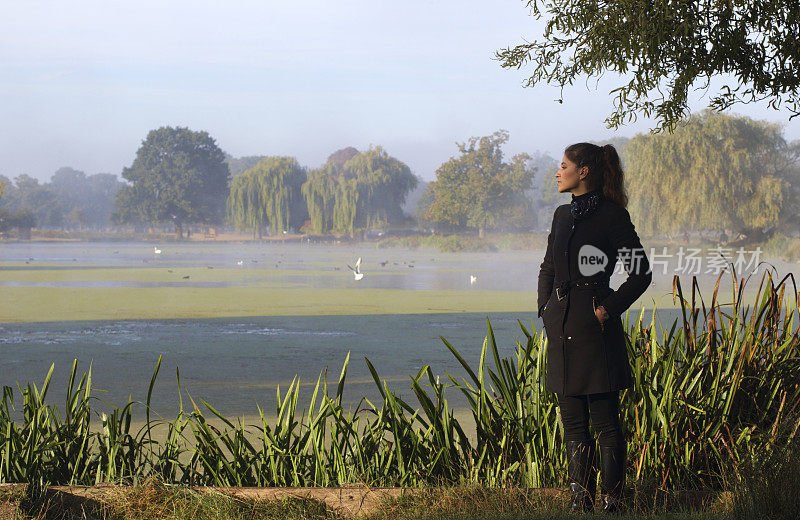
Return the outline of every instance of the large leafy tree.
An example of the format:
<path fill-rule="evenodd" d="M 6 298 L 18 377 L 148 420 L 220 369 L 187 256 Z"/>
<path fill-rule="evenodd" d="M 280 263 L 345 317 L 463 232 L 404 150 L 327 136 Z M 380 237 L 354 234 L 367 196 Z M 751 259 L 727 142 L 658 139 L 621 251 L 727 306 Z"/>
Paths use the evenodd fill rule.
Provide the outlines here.
<path fill-rule="evenodd" d="M 353 148 L 346 148 L 331 155 L 325 165 L 310 172 L 307 181 L 301 188 L 307 204 L 311 228 L 317 233 L 338 232 L 353 234 L 357 231 L 383 226 L 404 220 L 402 206 L 408 193 L 416 187 L 418 179 L 403 162 L 390 156 L 382 147 L 378 146 L 361 153 Z"/>
<path fill-rule="evenodd" d="M 460 227 L 472 227 L 477 229 L 481 238 L 487 228 L 514 227 L 526 227 L 533 224 L 532 201 L 524 192 L 532 188 L 534 169 L 529 166 L 531 158 L 528 154 L 519 154 L 512 157 L 511 162 L 504 162 L 502 146 L 509 138 L 508 132 L 501 130 L 489 136 L 471 138 L 465 143 L 456 143 L 461 153 L 440 166 L 436 172 L 436 179 L 429 186 L 434 198 L 425 215 L 425 220 Z"/>
<path fill-rule="evenodd" d="M 800 2 L 784 0 L 706 0 L 684 1 L 622 0 L 525 0 L 534 17 L 547 20 L 542 39 L 500 50 L 496 54 L 503 67 L 521 68 L 530 64 L 533 70 L 525 85 L 556 84 L 563 88 L 583 77 L 598 77 L 609 71 L 623 75 L 621 84 L 612 90 L 614 109 L 605 122 L 615 128 L 641 115 L 656 118 L 656 130 L 673 129 L 679 120 L 689 115 L 688 94 L 693 87 L 708 88 L 712 78 L 719 77 L 722 86 L 710 96 L 710 108 L 721 110 L 736 104 L 767 100 L 771 108 L 786 108 L 793 119 L 800 111 Z"/>
<path fill-rule="evenodd" d="M 228 200 L 228 212 L 237 229 L 250 229 L 259 239 L 265 227 L 269 227 L 270 232 L 274 234 L 292 228 L 299 229 L 306 218 L 306 205 L 301 193 L 301 186 L 306 180 L 306 171 L 294 157 L 268 157 L 261 160 L 253 167 L 233 179 Z"/>
<path fill-rule="evenodd" d="M 115 222 L 173 223 L 180 239 L 183 226 L 190 223 L 214 224 L 223 221 L 228 193 L 229 172 L 224 153 L 217 145 L 214 139 L 205 131 L 195 131 L 181 127 L 162 127 L 149 132 L 138 151 L 132 165 L 123 169 L 122 176 L 132 184 L 121 189 L 117 197 L 117 210 L 114 215 Z"/>
<path fill-rule="evenodd" d="M 633 138 L 624 149 L 626 160 L 626 182 L 630 199 L 630 209 L 643 233 L 676 232 L 689 229 L 730 229 L 758 239 L 764 231 L 791 224 L 800 211 L 798 155 L 798 144 L 786 143 L 780 125 L 738 116 L 728 116 L 707 110 L 678 125 L 672 134 L 640 134 Z"/>

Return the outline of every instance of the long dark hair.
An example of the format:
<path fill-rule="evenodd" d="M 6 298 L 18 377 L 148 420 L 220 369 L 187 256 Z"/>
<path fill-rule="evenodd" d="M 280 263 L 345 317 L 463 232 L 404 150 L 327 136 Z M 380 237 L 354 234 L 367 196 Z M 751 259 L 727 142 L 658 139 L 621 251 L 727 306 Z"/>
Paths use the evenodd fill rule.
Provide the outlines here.
<path fill-rule="evenodd" d="M 602 187 L 604 196 L 623 207 L 627 207 L 628 197 L 625 189 L 623 172 L 619 156 L 614 146 L 609 143 L 602 147 L 586 142 L 569 145 L 564 153 L 571 161 L 577 164 L 578 168 L 586 166 L 590 169 L 587 178 L 587 185 L 590 191 Z"/>

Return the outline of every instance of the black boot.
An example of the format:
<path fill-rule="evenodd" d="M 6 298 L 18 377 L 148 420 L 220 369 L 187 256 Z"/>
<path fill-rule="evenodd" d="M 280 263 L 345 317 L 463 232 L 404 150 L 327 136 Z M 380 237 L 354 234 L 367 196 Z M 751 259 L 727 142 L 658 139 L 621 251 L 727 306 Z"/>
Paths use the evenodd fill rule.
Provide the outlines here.
<path fill-rule="evenodd" d="M 603 496 L 603 505 L 602 512 L 607 513 L 618 513 L 620 510 L 620 502 L 625 483 L 626 449 L 626 442 L 624 441 L 612 446 L 600 446 L 601 458 L 601 489 Z"/>
<path fill-rule="evenodd" d="M 593 512 L 596 487 L 595 453 L 594 440 L 590 441 L 566 441 L 570 487 L 572 498 L 570 506 L 570 512 Z"/>

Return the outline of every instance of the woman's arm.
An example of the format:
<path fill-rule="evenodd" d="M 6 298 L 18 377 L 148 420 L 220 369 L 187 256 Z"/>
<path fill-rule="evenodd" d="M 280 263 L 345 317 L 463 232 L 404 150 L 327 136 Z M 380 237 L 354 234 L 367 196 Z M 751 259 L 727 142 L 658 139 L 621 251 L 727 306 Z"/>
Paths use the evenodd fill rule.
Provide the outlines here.
<path fill-rule="evenodd" d="M 599 305 L 603 307 L 610 318 L 618 317 L 640 297 L 648 288 L 652 280 L 652 275 L 649 262 L 630 217 L 629 211 L 623 207 L 623 213 L 612 225 L 610 231 L 611 243 L 620 255 L 628 275 L 627 279 L 622 283 L 618 289 L 607 296 Z"/>
<path fill-rule="evenodd" d="M 546 251 L 543 262 L 541 263 L 538 278 L 537 298 L 538 312 L 537 316 L 541 317 L 542 311 L 553 288 L 555 274 L 553 258 L 553 233 L 556 217 L 554 212 L 553 220 L 548 238 Z"/>

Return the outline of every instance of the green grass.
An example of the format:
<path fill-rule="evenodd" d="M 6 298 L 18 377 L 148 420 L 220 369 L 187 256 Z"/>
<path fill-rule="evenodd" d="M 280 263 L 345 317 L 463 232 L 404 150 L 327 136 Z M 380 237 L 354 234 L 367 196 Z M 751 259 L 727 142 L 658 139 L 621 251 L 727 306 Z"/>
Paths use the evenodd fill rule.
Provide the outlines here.
<path fill-rule="evenodd" d="M 487 312 L 510 312 L 535 308 L 535 293 L 518 291 L 460 290 L 332 289 L 235 287 L 219 288 L 142 288 L 120 287 L 97 288 L 47 287 L 2 287 L 0 291 L 0 321 L 5 322 L 127 319 L 208 318 L 216 317 L 380 314 Z"/>
<path fill-rule="evenodd" d="M 226 268 L 97 268 L 75 269 L 69 264 L 33 269 L 0 269 L 0 281 L 48 283 L 69 282 L 112 282 L 131 281 L 143 283 L 182 282 L 185 275 L 190 275 L 187 287 L 80 287 L 12 286 L 0 287 L 0 322 L 92 320 L 109 319 L 150 319 L 260 316 L 384 314 L 470 312 L 506 312 L 535 307 L 535 293 L 518 291 L 473 290 L 418 290 L 354 288 L 312 288 L 285 281 L 285 276 L 348 276 L 347 272 L 328 270 L 249 269 Z M 191 287 L 195 282 L 246 283 L 246 286 L 217 287 Z M 402 270 L 381 272 L 380 276 L 397 276 Z"/>

